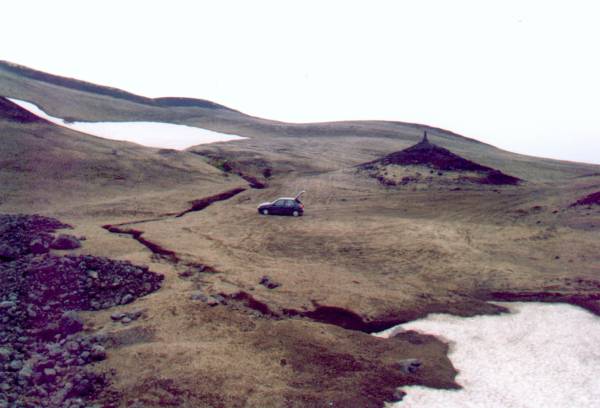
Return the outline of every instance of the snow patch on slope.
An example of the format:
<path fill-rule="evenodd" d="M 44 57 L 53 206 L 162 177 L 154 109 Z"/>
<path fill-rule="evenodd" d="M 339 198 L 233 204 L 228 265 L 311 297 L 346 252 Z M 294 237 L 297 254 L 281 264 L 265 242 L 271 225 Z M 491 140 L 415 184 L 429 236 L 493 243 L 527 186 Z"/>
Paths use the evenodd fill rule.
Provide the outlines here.
<path fill-rule="evenodd" d="M 375 335 L 382 337 L 392 336 L 400 330 L 411 330 L 433 335 L 450 344 L 449 357 L 458 372 L 457 381 L 464 389 L 456 391 L 437 390 L 419 386 L 401 387 L 408 393 L 402 401 L 387 405 L 394 408 L 430 407 L 457 408 L 474 407 L 501 408 L 576 407 L 580 408 L 597 407 L 600 396 L 600 318 L 580 308 L 566 304 L 504 302 L 500 304 L 511 310 L 511 314 L 465 318 L 442 314 L 433 314 L 425 318 L 397 326 Z"/>
<path fill-rule="evenodd" d="M 8 98 L 13 102 L 32 113 L 57 125 L 91 135 L 107 139 L 131 142 L 150 147 L 183 150 L 192 146 L 216 142 L 222 142 L 246 139 L 240 136 L 221 133 L 196 127 L 159 122 L 67 122 L 62 119 L 51 116 L 32 103 L 16 99 Z"/>

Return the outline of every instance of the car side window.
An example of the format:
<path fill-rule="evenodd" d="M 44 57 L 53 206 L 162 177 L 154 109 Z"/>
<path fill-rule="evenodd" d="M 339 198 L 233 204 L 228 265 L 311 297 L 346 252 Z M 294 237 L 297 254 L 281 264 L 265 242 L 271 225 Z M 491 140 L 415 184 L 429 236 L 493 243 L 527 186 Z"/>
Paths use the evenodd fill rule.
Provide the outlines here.
<path fill-rule="evenodd" d="M 293 200 L 286 200 L 285 205 L 287 207 L 293 207 L 294 205 L 294 204 Z"/>
<path fill-rule="evenodd" d="M 285 200 L 277 200 L 274 204 L 274 205 L 279 207 L 283 207 L 284 205 Z"/>

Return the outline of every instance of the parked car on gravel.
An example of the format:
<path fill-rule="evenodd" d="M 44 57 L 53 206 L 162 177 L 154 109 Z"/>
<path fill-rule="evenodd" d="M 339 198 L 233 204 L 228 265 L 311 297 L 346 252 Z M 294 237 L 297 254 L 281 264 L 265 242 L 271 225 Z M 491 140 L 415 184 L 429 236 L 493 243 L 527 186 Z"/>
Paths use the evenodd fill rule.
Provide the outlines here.
<path fill-rule="evenodd" d="M 267 215 L 286 215 L 299 216 L 303 215 L 304 211 L 304 206 L 300 200 L 300 196 L 305 192 L 303 191 L 294 197 L 281 197 L 277 199 L 272 202 L 266 202 L 259 205 L 257 209 L 260 214 Z"/>

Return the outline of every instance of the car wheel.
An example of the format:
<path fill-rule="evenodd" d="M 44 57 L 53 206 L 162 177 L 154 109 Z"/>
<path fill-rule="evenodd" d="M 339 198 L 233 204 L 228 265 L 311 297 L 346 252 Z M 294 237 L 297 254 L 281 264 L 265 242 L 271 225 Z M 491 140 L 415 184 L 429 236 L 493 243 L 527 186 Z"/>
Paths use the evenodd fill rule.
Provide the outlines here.
<path fill-rule="evenodd" d="M 270 212 L 266 209 L 263 209 L 262 212 L 263 215 L 268 215 L 269 213 Z"/>
<path fill-rule="evenodd" d="M 295 217 L 299 216 L 299 212 L 295 210 L 296 211 L 293 211 L 292 215 Z"/>

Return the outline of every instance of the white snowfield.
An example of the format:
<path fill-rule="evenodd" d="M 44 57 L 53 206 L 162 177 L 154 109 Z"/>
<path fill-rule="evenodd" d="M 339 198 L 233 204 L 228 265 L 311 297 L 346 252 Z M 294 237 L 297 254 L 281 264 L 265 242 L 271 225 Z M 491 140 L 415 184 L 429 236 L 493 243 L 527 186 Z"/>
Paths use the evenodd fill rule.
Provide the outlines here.
<path fill-rule="evenodd" d="M 16 99 L 8 98 L 14 103 L 36 115 L 60 126 L 102 138 L 131 142 L 150 147 L 183 150 L 194 145 L 247 139 L 241 136 L 226 134 L 195 127 L 159 122 L 77 122 L 69 123 L 60 118 L 50 116 L 33 103 Z"/>
<path fill-rule="evenodd" d="M 510 309 L 512 313 L 498 316 L 479 316 L 471 318 L 463 318 L 441 314 L 434 314 L 423 319 L 407 323 L 375 335 L 386 338 L 399 330 L 411 330 L 431 334 L 450 344 L 450 359 L 458 372 L 457 381 L 464 389 L 452 391 L 437 390 L 419 386 L 401 387 L 407 394 L 402 401 L 385 406 L 396 408 L 432 407 L 455 408 L 541 408 L 586 408 L 600 407 L 600 318 L 583 309 L 565 304 L 505 302 L 498 303 Z"/>

